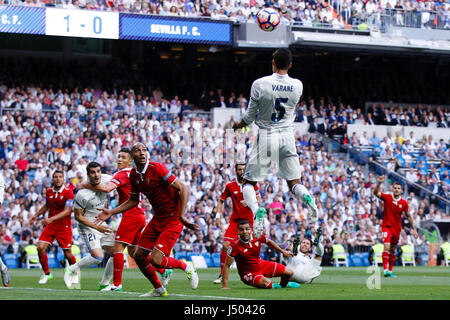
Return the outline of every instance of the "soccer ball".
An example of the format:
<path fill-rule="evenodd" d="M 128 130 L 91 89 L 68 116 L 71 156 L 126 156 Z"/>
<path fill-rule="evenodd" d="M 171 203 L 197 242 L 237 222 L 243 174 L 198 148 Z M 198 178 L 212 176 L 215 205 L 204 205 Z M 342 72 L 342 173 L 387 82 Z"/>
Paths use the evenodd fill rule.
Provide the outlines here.
<path fill-rule="evenodd" d="M 280 16 L 276 10 L 271 8 L 267 8 L 260 10 L 257 15 L 257 22 L 259 27 L 264 31 L 269 32 L 275 30 L 280 23 Z"/>

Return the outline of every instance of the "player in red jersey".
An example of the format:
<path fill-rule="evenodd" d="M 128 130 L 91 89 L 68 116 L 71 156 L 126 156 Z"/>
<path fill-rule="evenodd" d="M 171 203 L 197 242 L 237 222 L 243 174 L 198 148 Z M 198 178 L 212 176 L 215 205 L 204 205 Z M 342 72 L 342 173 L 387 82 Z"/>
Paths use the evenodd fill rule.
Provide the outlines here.
<path fill-rule="evenodd" d="M 221 195 L 218 201 L 217 212 L 215 221 L 217 226 L 220 227 L 221 221 L 221 216 L 223 209 L 223 204 L 229 196 L 231 197 L 233 205 L 232 213 L 230 219 L 230 224 L 225 232 L 223 246 L 220 255 L 220 267 L 221 269 L 219 277 L 213 282 L 217 284 L 222 282 L 223 267 L 227 257 L 227 251 L 230 243 L 236 239 L 238 235 L 238 223 L 242 218 L 250 222 L 252 229 L 253 227 L 253 213 L 244 201 L 242 191 L 242 185 L 244 181 L 243 176 L 245 168 L 245 164 L 236 164 L 235 167 L 237 178 L 227 184 L 224 191 Z M 259 194 L 259 190 L 256 184 L 254 188 L 257 196 L 258 204 L 261 200 Z"/>
<path fill-rule="evenodd" d="M 49 211 L 47 218 L 42 219 L 42 223 L 45 227 L 38 241 L 37 247 L 39 259 L 44 273 L 39 280 L 39 284 L 45 284 L 54 278 L 49 270 L 48 261 L 46 250 L 56 239 L 70 265 L 76 263 L 76 258 L 71 254 L 72 238 L 71 216 L 74 198 L 72 190 L 64 186 L 64 175 L 63 171 L 55 170 L 52 176 L 52 188 L 46 189 L 46 202 L 35 214 L 30 220 L 30 225 L 33 225 L 38 217 Z"/>
<path fill-rule="evenodd" d="M 394 273 L 392 272 L 396 259 L 395 251 L 399 240 L 402 222 L 402 214 L 404 213 L 408 220 L 411 227 L 411 232 L 416 239 L 418 234 L 414 226 L 413 220 L 408 211 L 409 207 L 408 202 L 402 198 L 403 190 L 402 185 L 397 182 L 393 182 L 393 193 L 391 194 L 380 192 L 380 187 L 385 179 L 385 176 L 379 176 L 377 185 L 374 190 L 374 194 L 384 202 L 382 228 L 384 251 L 382 254 L 384 273 L 384 277 L 396 277 Z"/>
<path fill-rule="evenodd" d="M 128 246 L 128 253 L 133 256 L 137 246 L 141 232 L 145 226 L 145 220 L 144 209 L 139 205 L 123 213 L 122 219 L 115 235 L 115 242 L 113 250 L 113 258 L 108 260 L 107 264 L 113 263 L 114 268 L 113 275 L 113 284 L 109 284 L 110 278 L 104 276 L 99 286 L 99 290 L 104 291 L 122 291 L 122 276 L 124 265 L 124 251 Z M 119 197 L 119 206 L 130 198 L 130 194 L 131 186 L 129 178 L 133 160 L 130 148 L 123 147 L 119 152 L 117 158 L 117 164 L 119 170 L 107 184 L 101 184 L 93 185 L 87 182 L 81 184 L 80 189 L 86 188 L 95 191 L 105 192 L 108 193 L 117 190 Z"/>
<path fill-rule="evenodd" d="M 237 269 L 242 281 L 246 284 L 258 288 L 270 289 L 274 287 L 285 287 L 289 284 L 293 287 L 300 287 L 295 283 L 288 283 L 293 274 L 293 271 L 284 265 L 270 261 L 262 260 L 260 256 L 261 246 L 264 243 L 281 253 L 286 257 L 292 257 L 293 253 L 289 251 L 281 249 L 276 243 L 271 240 L 266 238 L 264 234 L 259 238 L 253 240 L 253 233 L 251 225 L 249 221 L 243 219 L 238 222 L 238 238 L 229 246 L 227 259 L 223 270 L 222 289 L 229 289 L 228 284 L 228 279 L 230 267 L 234 260 L 236 263 Z M 273 285 L 269 278 L 282 277 L 279 286 Z"/>
<path fill-rule="evenodd" d="M 139 268 L 154 286 L 155 290 L 141 296 L 167 296 L 167 291 L 156 276 L 155 268 L 178 269 L 184 270 L 193 290 L 198 287 L 198 275 L 192 262 L 186 263 L 169 256 L 171 251 L 183 229 L 183 225 L 192 230 L 199 231 L 201 227 L 188 221 L 184 216 L 189 196 L 189 189 L 166 168 L 164 164 L 149 161 L 147 147 L 141 143 L 135 143 L 132 148 L 132 156 L 136 166 L 131 170 L 130 179 L 131 186 L 130 197 L 126 202 L 111 210 L 105 209 L 98 215 L 99 220 L 105 220 L 115 214 L 132 209 L 139 204 L 140 193 L 144 193 L 153 208 L 153 217 L 142 232 L 134 258 Z M 150 261 L 148 258 L 150 253 Z"/>

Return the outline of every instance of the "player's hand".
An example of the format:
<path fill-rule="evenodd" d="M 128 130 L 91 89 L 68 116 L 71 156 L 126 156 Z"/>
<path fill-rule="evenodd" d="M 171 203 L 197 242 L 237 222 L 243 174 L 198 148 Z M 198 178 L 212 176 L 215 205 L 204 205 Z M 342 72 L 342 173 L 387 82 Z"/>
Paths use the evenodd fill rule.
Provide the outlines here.
<path fill-rule="evenodd" d="M 88 184 L 86 182 L 82 182 L 84 183 L 80 183 L 78 186 L 78 189 L 82 190 L 80 189 L 86 189 L 88 188 Z"/>
<path fill-rule="evenodd" d="M 44 227 L 48 225 L 53 221 L 49 220 L 51 219 L 45 218 L 41 220 L 41 222 Z"/>
<path fill-rule="evenodd" d="M 109 234 L 113 232 L 113 231 L 110 227 L 101 225 L 98 225 L 96 229 L 100 232 L 102 233 Z"/>
<path fill-rule="evenodd" d="M 184 218 L 180 218 L 180 222 L 187 228 L 195 231 L 200 231 L 200 226 L 194 223 L 192 223 L 188 221 L 183 217 Z"/>
<path fill-rule="evenodd" d="M 383 175 L 381 176 L 379 176 L 377 180 L 379 182 L 377 183 L 381 183 L 385 180 L 385 176 Z"/>
<path fill-rule="evenodd" d="M 36 221 L 36 217 L 34 216 L 29 219 L 29 223 L 30 225 L 34 225 L 35 221 Z"/>
<path fill-rule="evenodd" d="M 96 209 L 99 210 L 99 213 L 96 218 L 100 220 L 104 221 L 108 219 L 112 216 L 112 214 L 111 210 L 104 208 L 100 209 Z"/>
<path fill-rule="evenodd" d="M 248 207 L 247 202 L 246 204 L 245 200 L 241 200 L 240 202 L 243 207 Z"/>
<path fill-rule="evenodd" d="M 285 250 L 283 250 L 282 253 L 284 257 L 293 257 L 293 253 L 289 251 Z"/>
<path fill-rule="evenodd" d="M 417 239 L 418 238 L 418 234 L 416 230 L 414 229 L 412 229 L 411 232 L 413 236 Z"/>

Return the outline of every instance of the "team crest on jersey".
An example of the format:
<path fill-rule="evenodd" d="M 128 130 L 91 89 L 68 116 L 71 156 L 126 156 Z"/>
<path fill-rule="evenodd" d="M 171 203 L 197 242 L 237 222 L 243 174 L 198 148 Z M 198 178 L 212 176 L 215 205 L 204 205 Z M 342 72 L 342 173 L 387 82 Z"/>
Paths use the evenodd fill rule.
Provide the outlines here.
<path fill-rule="evenodd" d="M 248 251 L 248 249 L 244 249 L 244 253 Z"/>
<path fill-rule="evenodd" d="M 239 191 L 234 191 L 234 194 L 237 194 L 238 192 Z"/>
<path fill-rule="evenodd" d="M 255 246 L 258 246 L 259 244 L 258 240 L 256 243 L 255 241 Z"/>
<path fill-rule="evenodd" d="M 63 197 L 63 196 L 61 196 L 60 198 L 62 201 Z"/>
<path fill-rule="evenodd" d="M 400 203 L 399 208 L 402 208 L 402 205 Z"/>
<path fill-rule="evenodd" d="M 52 196 L 48 197 L 51 199 L 54 197 Z"/>

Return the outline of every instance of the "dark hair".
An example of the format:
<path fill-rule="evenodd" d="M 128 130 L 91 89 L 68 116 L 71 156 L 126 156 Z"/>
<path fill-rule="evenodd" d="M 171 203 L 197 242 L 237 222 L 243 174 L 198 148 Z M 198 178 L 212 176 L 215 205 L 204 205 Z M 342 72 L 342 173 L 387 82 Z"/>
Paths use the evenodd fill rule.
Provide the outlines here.
<path fill-rule="evenodd" d="M 275 51 L 273 55 L 273 59 L 275 62 L 276 67 L 281 70 L 288 70 L 290 65 L 292 62 L 292 54 L 290 50 L 286 48 L 280 48 Z"/>
<path fill-rule="evenodd" d="M 122 152 L 127 153 L 131 155 L 131 149 L 127 147 L 122 147 L 119 152 Z"/>
<path fill-rule="evenodd" d="M 55 174 L 58 173 L 62 174 L 64 178 L 64 172 L 61 170 L 55 170 L 52 175 L 53 178 Z"/>
<path fill-rule="evenodd" d="M 91 162 L 87 165 L 86 170 L 88 174 L 90 173 L 90 169 L 93 168 L 100 167 L 101 169 L 101 165 L 98 163 L 94 161 Z"/>
<path fill-rule="evenodd" d="M 402 188 L 403 190 L 403 186 L 400 182 L 396 181 L 392 183 L 394 184 L 392 185 L 400 185 Z"/>
<path fill-rule="evenodd" d="M 241 219 L 238 223 L 238 227 L 239 226 L 246 224 L 250 224 L 248 220 L 244 219 Z"/>
<path fill-rule="evenodd" d="M 244 163 L 236 163 L 235 166 L 235 170 L 237 170 L 238 166 L 246 166 L 246 164 Z"/>
<path fill-rule="evenodd" d="M 304 240 L 308 240 L 310 243 L 310 247 L 312 248 L 313 247 L 313 243 L 312 239 L 308 237 L 304 237 L 303 241 Z"/>

